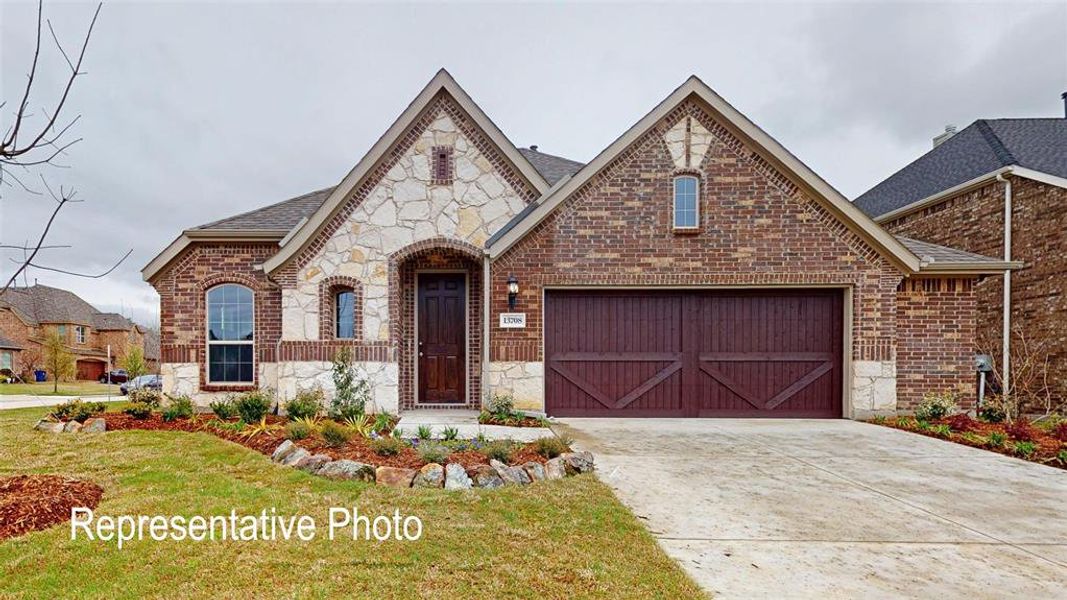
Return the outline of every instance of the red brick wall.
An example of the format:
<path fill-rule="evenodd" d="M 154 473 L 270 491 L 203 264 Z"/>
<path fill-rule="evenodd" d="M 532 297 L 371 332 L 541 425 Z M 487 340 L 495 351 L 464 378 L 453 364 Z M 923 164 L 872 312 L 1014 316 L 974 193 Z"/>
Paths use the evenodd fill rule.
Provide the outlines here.
<path fill-rule="evenodd" d="M 1 308 L 0 313 L 0 331 L 4 337 L 25 349 L 30 349 L 29 352 L 39 354 L 39 343 L 30 340 L 35 336 L 35 329 L 24 322 L 8 308 Z M 23 367 L 21 351 L 13 351 L 13 371 L 20 373 Z"/>
<path fill-rule="evenodd" d="M 1016 177 L 1013 181 L 1013 259 L 1025 261 L 1025 267 L 1012 274 L 1012 319 L 1014 324 L 1028 339 L 1041 342 L 1051 350 L 1051 373 L 1067 373 L 1067 235 L 1067 190 Z M 895 233 L 995 257 L 1003 256 L 1003 212 L 1004 184 L 992 182 L 983 187 L 887 223 L 886 228 Z M 1002 326 L 1002 278 L 994 276 L 976 285 L 977 309 L 977 336 L 983 348 L 999 358 Z M 1067 400 L 1067 377 L 1052 376 L 1050 380 L 1058 401 Z"/>
<path fill-rule="evenodd" d="M 895 290 L 902 277 L 900 272 L 755 151 L 716 122 L 707 108 L 692 102 L 679 107 L 602 171 L 492 265 L 491 361 L 541 361 L 541 297 L 545 286 L 602 284 L 620 286 L 651 285 L 671 286 L 704 285 L 762 286 L 767 285 L 833 285 L 854 287 L 854 356 L 863 360 L 891 360 L 895 351 Z M 662 137 L 665 130 L 687 114 L 699 120 L 716 138 L 697 172 L 701 175 L 699 233 L 677 234 L 672 230 L 672 180 L 676 170 Z M 502 330 L 496 327 L 499 313 L 507 311 L 506 279 L 511 272 L 521 280 L 517 310 L 527 314 L 527 329 Z"/>
<path fill-rule="evenodd" d="M 970 409 L 975 405 L 975 373 L 973 367 L 976 306 L 973 279 L 930 279 L 922 278 L 903 280 L 897 292 L 897 394 L 899 410 L 913 410 L 926 393 L 953 392 L 959 394 L 961 408 Z"/>
<path fill-rule="evenodd" d="M 236 388 L 230 387 L 222 388 L 206 385 L 206 343 L 205 296 L 207 289 L 223 283 L 238 283 L 251 288 L 254 294 L 256 383 L 258 384 L 258 364 L 262 362 L 274 362 L 276 343 L 281 333 L 281 294 L 254 265 L 260 264 L 276 251 L 277 245 L 273 243 L 197 243 L 187 249 L 151 282 L 160 295 L 161 317 L 161 363 L 198 362 L 201 368 L 201 390 L 208 391 Z"/>

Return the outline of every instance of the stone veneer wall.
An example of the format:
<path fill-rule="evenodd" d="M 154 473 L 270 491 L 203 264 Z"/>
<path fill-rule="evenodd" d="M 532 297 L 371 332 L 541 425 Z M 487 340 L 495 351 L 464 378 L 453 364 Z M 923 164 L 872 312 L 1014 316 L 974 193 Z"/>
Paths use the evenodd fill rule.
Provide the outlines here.
<path fill-rule="evenodd" d="M 492 394 L 510 395 L 514 398 L 515 408 L 522 410 L 544 412 L 544 364 L 540 362 L 506 361 L 495 361 L 489 363 L 488 374 L 488 383 Z"/>

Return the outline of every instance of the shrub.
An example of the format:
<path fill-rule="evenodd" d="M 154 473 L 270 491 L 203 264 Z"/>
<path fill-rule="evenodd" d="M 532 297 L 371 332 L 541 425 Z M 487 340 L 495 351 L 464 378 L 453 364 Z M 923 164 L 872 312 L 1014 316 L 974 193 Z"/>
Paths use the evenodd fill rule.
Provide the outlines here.
<path fill-rule="evenodd" d="M 507 416 L 514 412 L 514 397 L 508 394 L 494 394 L 487 404 L 486 407 L 488 411 L 496 415 Z"/>
<path fill-rule="evenodd" d="M 370 438 L 374 432 L 373 423 L 365 416 L 353 416 L 345 419 L 344 425 L 350 429 L 353 433 L 365 438 Z"/>
<path fill-rule="evenodd" d="M 191 399 L 187 396 L 180 396 L 170 401 L 172 402 L 162 411 L 162 417 L 165 422 L 169 422 L 179 418 L 186 419 L 191 418 L 195 411 Z"/>
<path fill-rule="evenodd" d="M 506 464 L 509 462 L 514 451 L 512 442 L 505 440 L 498 440 L 487 443 L 480 451 L 488 458 L 497 460 Z"/>
<path fill-rule="evenodd" d="M 371 441 L 370 446 L 374 452 L 381 456 L 394 456 L 400 453 L 404 446 L 403 441 L 397 437 L 382 437 Z"/>
<path fill-rule="evenodd" d="M 305 418 L 312 418 L 318 416 L 325 402 L 325 394 L 321 388 L 316 388 L 299 392 L 294 399 L 288 402 L 285 408 L 287 415 L 290 420 Z"/>
<path fill-rule="evenodd" d="M 977 423 L 965 413 L 960 413 L 951 416 L 946 419 L 946 423 L 953 431 L 962 432 L 969 432 L 977 430 Z"/>
<path fill-rule="evenodd" d="M 307 438 L 313 433 L 313 428 L 308 425 L 307 421 L 301 420 L 289 422 L 286 427 L 286 437 L 291 440 L 295 441 Z"/>
<path fill-rule="evenodd" d="M 937 394 L 926 394 L 915 410 L 915 416 L 918 421 L 930 421 L 940 419 L 956 411 L 957 409 L 956 397 L 954 393 L 948 392 Z"/>
<path fill-rule="evenodd" d="M 990 447 L 997 448 L 1003 447 L 1006 441 L 1006 434 L 999 432 L 991 432 L 988 439 L 988 444 Z"/>
<path fill-rule="evenodd" d="M 330 415 L 336 419 L 345 419 L 364 416 L 366 405 L 370 398 L 370 387 L 365 379 L 358 377 L 356 370 L 352 363 L 352 353 L 350 348 L 344 346 L 336 354 L 333 362 L 332 377 L 335 389 L 335 394 L 331 404 Z"/>
<path fill-rule="evenodd" d="M 1059 462 L 1064 465 L 1067 465 L 1067 449 L 1063 449 L 1058 452 L 1056 457 Z"/>
<path fill-rule="evenodd" d="M 1031 441 L 1017 441 L 1013 447 L 1013 451 L 1018 455 L 1029 458 L 1036 452 L 1037 447 L 1035 443 Z"/>
<path fill-rule="evenodd" d="M 543 437 L 534 441 L 534 450 L 540 455 L 549 459 L 554 458 L 570 450 L 568 446 L 560 439 L 556 437 Z"/>
<path fill-rule="evenodd" d="M 160 391 L 146 388 L 137 388 L 129 392 L 128 397 L 130 402 L 146 404 L 152 408 L 159 408 L 162 403 L 163 397 Z"/>
<path fill-rule="evenodd" d="M 420 425 L 417 430 L 417 437 L 421 440 L 428 440 L 432 439 L 432 428 L 428 425 Z"/>
<path fill-rule="evenodd" d="M 227 420 L 237 416 L 237 410 L 235 406 L 234 398 L 231 396 L 221 400 L 210 402 L 210 408 L 217 417 L 222 420 Z"/>
<path fill-rule="evenodd" d="M 453 441 L 458 439 L 458 429 L 454 427 L 445 427 L 442 432 L 442 436 L 443 440 L 448 441 Z"/>
<path fill-rule="evenodd" d="M 1057 424 L 1050 430 L 1050 435 L 1056 439 L 1062 442 L 1067 442 L 1067 421 L 1062 421 Z"/>
<path fill-rule="evenodd" d="M 136 419 L 143 420 L 148 418 L 152 412 L 152 407 L 148 404 L 141 402 L 135 402 L 123 409 L 124 413 L 131 416 Z"/>
<path fill-rule="evenodd" d="M 931 427 L 931 430 L 938 436 L 944 438 L 948 438 L 952 432 L 951 428 L 947 425 L 943 424 L 939 424 Z"/>
<path fill-rule="evenodd" d="M 1024 418 L 1020 418 L 1012 422 L 1005 425 L 1004 430 L 1009 436 L 1016 440 L 1031 442 L 1036 440 L 1037 436 L 1037 432 L 1028 419 Z"/>
<path fill-rule="evenodd" d="M 55 407 L 52 414 L 59 420 L 73 420 L 82 423 L 92 416 L 105 412 L 105 405 L 100 402 L 85 402 L 77 398 Z"/>
<path fill-rule="evenodd" d="M 1003 422 L 1006 418 L 1006 411 L 998 404 L 990 402 L 986 402 L 978 409 L 977 414 L 978 418 L 985 422 L 994 424 Z"/>
<path fill-rule="evenodd" d="M 241 418 L 246 423 L 253 423 L 261 420 L 268 414 L 273 402 L 272 394 L 266 390 L 253 390 L 240 395 L 234 400 L 234 408 Z"/>
<path fill-rule="evenodd" d="M 450 453 L 448 448 L 441 444 L 433 443 L 419 445 L 418 452 L 422 459 L 429 463 L 445 464 Z"/>
<path fill-rule="evenodd" d="M 261 434 L 265 434 L 270 435 L 281 428 L 279 425 L 268 423 L 265 415 L 257 422 L 245 424 L 241 421 L 237 422 L 242 426 L 238 429 L 239 433 L 248 439 L 250 439 Z"/>
<path fill-rule="evenodd" d="M 346 427 L 333 421 L 326 421 L 321 428 L 321 434 L 326 445 L 332 447 L 338 447 L 342 446 L 350 440 L 352 436 L 352 431 Z"/>
<path fill-rule="evenodd" d="M 393 423 L 393 415 L 387 412 L 380 412 L 375 415 L 374 420 L 374 431 L 381 433 L 389 430 Z"/>

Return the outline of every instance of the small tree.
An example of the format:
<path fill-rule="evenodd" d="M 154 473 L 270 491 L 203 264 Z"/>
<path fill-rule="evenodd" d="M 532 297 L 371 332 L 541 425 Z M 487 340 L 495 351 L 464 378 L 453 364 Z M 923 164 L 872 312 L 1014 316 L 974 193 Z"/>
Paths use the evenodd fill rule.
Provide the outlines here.
<path fill-rule="evenodd" d="M 144 358 L 143 349 L 135 345 L 130 345 L 120 363 L 122 367 L 127 372 L 128 380 L 132 380 L 146 373 L 147 367 Z"/>
<path fill-rule="evenodd" d="M 54 385 L 53 392 L 57 394 L 59 381 L 70 381 L 75 375 L 76 371 L 75 358 L 67 349 L 62 339 L 57 331 L 53 329 L 46 336 L 43 346 L 45 369 L 52 375 Z"/>
<path fill-rule="evenodd" d="M 332 417 L 345 419 L 352 418 L 360 418 L 365 414 L 366 404 L 370 396 L 370 389 L 366 380 L 357 376 L 356 370 L 352 363 L 352 352 L 347 346 L 336 352 L 333 363 L 332 376 L 336 393 L 331 403 L 330 413 Z"/>

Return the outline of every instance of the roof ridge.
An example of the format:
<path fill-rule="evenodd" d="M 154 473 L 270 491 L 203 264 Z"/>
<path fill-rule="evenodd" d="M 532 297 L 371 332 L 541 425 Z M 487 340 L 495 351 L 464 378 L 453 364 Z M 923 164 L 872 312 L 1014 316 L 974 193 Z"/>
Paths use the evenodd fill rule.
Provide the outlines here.
<path fill-rule="evenodd" d="M 244 216 L 292 202 L 298 201 L 306 198 L 335 188 L 336 185 L 301 194 L 294 197 L 240 213 L 232 215 L 210 222 L 192 227 L 193 230 L 202 229 L 206 228 L 228 221 Z"/>
<path fill-rule="evenodd" d="M 1006 166 L 1018 163 L 1018 161 L 993 130 L 986 119 L 980 119 L 975 122 L 976 127 L 992 150 L 1002 165 Z"/>

